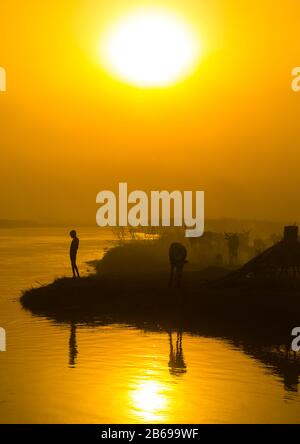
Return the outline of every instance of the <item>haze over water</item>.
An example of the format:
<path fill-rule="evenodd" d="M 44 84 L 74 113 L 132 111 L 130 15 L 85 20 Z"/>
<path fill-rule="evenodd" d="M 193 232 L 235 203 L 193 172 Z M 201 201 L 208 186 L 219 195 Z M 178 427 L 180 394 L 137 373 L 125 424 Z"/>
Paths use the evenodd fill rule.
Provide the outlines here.
<path fill-rule="evenodd" d="M 157 327 L 157 331 L 142 330 L 130 325 L 100 325 L 95 326 L 59 324 L 49 319 L 34 316 L 22 309 L 18 299 L 22 290 L 38 283 L 44 284 L 62 275 L 70 275 L 68 252 L 69 245 L 68 230 L 63 228 L 0 229 L 0 325 L 7 331 L 7 352 L 0 354 L 0 423 L 129 423 L 154 423 L 158 422 L 177 423 L 287 422 L 300 422 L 300 396 L 297 390 L 297 384 L 289 385 L 271 365 L 266 365 L 243 352 L 227 340 L 193 335 L 183 332 L 182 339 L 174 331 L 171 336 Z M 100 258 L 104 249 L 113 246 L 113 235 L 108 231 L 83 227 L 79 230 L 80 242 L 79 265 L 81 270 L 87 271 L 86 261 Z"/>

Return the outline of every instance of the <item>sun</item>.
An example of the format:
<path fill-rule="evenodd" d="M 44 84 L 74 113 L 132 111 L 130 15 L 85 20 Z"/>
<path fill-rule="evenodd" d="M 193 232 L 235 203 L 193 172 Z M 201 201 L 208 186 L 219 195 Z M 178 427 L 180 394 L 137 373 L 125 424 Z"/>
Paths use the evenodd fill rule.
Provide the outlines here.
<path fill-rule="evenodd" d="M 101 40 L 101 58 L 107 70 L 113 75 L 126 82 L 143 88 L 164 87 L 174 84 L 185 77 L 194 69 L 201 54 L 200 40 L 192 30 L 192 26 L 186 23 L 175 14 L 165 10 L 144 8 L 127 14 L 106 30 Z"/>

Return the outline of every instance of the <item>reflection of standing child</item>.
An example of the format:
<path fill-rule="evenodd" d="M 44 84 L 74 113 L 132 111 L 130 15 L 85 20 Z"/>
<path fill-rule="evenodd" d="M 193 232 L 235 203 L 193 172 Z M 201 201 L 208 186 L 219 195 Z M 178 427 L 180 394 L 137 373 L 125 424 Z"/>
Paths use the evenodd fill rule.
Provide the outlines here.
<path fill-rule="evenodd" d="M 70 231 L 70 235 L 72 239 L 72 240 L 70 248 L 70 257 L 73 275 L 73 278 L 79 277 L 79 272 L 76 263 L 77 252 L 79 247 L 79 240 L 77 236 L 77 234 L 75 230 L 71 230 L 73 231 Z"/>

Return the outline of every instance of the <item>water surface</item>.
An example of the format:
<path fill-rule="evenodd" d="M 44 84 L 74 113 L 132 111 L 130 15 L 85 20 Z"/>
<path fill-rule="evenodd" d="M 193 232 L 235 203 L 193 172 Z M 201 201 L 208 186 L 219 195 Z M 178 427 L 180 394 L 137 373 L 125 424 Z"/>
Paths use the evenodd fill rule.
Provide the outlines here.
<path fill-rule="evenodd" d="M 298 370 L 281 355 L 279 357 L 267 350 L 252 350 L 248 343 L 246 351 L 229 340 L 194 335 L 184 332 L 167 332 L 160 329 L 137 328 L 133 325 L 109 325 L 59 324 L 50 319 L 34 316 L 22 309 L 18 301 L 21 289 L 49 282 L 54 278 L 70 274 L 68 255 L 69 242 L 67 230 L 61 228 L 0 230 L 0 325 L 7 331 L 7 351 L 0 354 L 0 423 L 153 423 L 158 422 L 181 423 L 284 422 L 300 422 L 300 397 L 298 391 Z M 79 266 L 84 273 L 89 272 L 85 261 L 100 258 L 104 250 L 114 245 L 112 234 L 108 231 L 83 227 L 79 232 L 80 242 Z"/>

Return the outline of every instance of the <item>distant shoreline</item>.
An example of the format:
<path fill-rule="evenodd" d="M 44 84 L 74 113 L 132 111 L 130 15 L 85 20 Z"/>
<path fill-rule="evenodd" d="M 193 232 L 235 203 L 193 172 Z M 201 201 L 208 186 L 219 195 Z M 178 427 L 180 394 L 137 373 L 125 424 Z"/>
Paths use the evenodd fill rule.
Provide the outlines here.
<path fill-rule="evenodd" d="M 21 220 L 16 220 L 0 219 L 0 229 L 5 228 L 5 229 L 12 228 L 35 228 L 39 226 L 39 224 L 33 221 Z"/>
<path fill-rule="evenodd" d="M 11 220 L 0 220 L 0 229 L 29 228 L 64 228 L 68 229 L 71 227 L 76 226 L 74 225 L 76 224 L 68 223 L 43 223 L 31 221 Z M 82 228 L 86 228 L 105 229 L 112 229 L 109 227 L 104 227 L 102 228 L 98 227 L 94 224 L 77 224 L 76 227 Z"/>
<path fill-rule="evenodd" d="M 234 232 L 249 231 L 253 236 L 264 237 L 274 233 L 276 234 L 281 233 L 282 227 L 286 224 L 281 221 L 276 221 L 253 219 L 223 218 L 207 218 L 205 221 L 205 232 L 227 232 L 231 231 Z M 0 229 L 33 228 L 63 228 L 70 229 L 70 227 L 75 227 L 78 229 L 90 228 L 100 229 L 93 220 L 91 222 L 61 221 L 52 221 L 48 222 L 22 219 L 0 219 Z M 111 230 L 111 227 L 105 227 L 101 229 Z"/>

